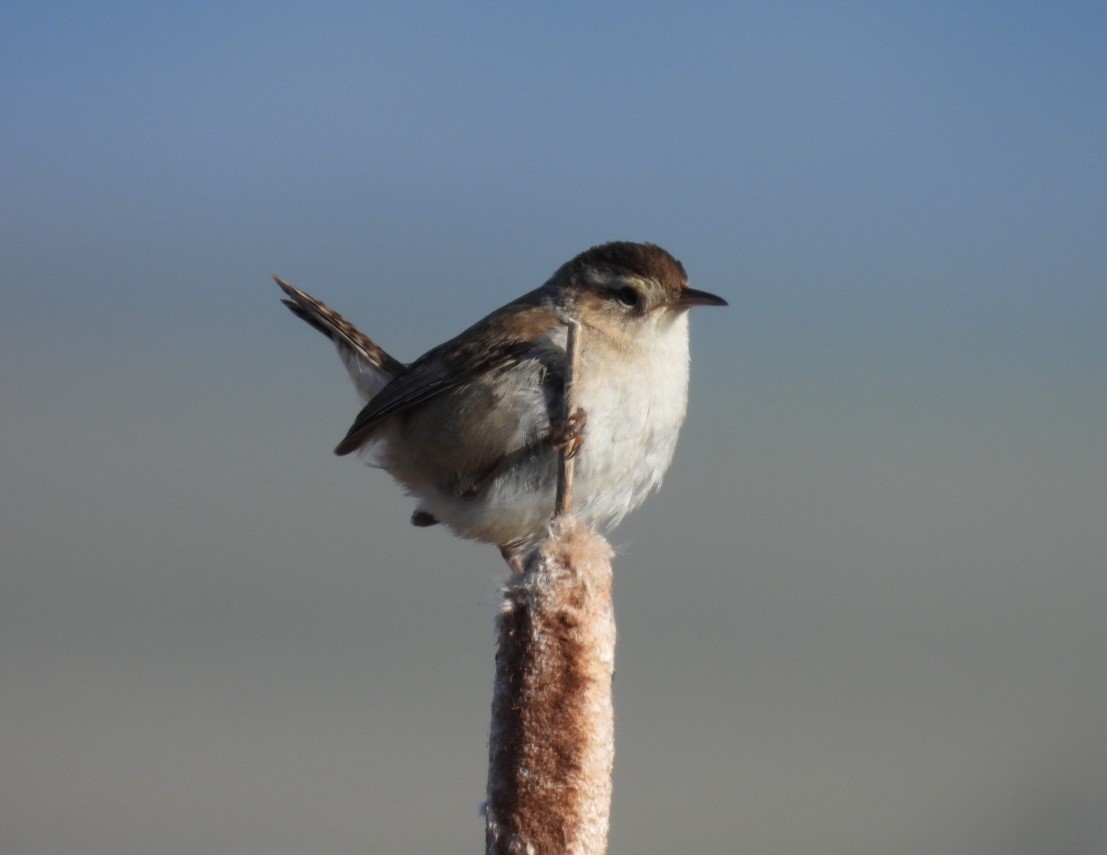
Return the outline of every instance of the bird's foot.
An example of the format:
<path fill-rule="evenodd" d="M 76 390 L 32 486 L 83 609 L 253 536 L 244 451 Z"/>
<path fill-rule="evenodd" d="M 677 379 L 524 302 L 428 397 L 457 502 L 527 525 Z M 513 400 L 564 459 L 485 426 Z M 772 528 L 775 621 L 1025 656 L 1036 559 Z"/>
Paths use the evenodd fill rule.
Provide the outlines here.
<path fill-rule="evenodd" d="M 560 453 L 564 452 L 569 459 L 576 457 L 583 445 L 587 414 L 583 408 L 578 407 L 569 416 L 566 421 L 558 418 L 551 421 L 551 428 L 547 441 L 554 450 Z"/>

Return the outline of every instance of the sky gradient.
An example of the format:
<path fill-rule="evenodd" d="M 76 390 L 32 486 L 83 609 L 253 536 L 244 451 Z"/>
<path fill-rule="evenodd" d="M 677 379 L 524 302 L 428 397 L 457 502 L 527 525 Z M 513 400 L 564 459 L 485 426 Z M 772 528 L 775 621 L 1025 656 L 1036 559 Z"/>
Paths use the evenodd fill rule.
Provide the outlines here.
<path fill-rule="evenodd" d="M 330 454 L 358 407 L 330 346 L 285 311 L 268 274 L 280 274 L 339 310 L 406 361 L 543 280 L 576 252 L 609 239 L 654 240 L 682 260 L 694 285 L 726 297 L 731 308 L 694 313 L 691 412 L 665 486 L 613 534 L 619 628 L 613 855 L 689 851 L 877 854 L 1104 852 L 1107 546 L 1107 13 L 1098 4 L 564 4 L 542 9 L 509 4 L 14 4 L 0 33 L 0 289 L 0 686 L 0 850 L 21 855 L 479 851 L 499 560 L 494 550 L 407 525 L 411 504 L 386 476 Z"/>

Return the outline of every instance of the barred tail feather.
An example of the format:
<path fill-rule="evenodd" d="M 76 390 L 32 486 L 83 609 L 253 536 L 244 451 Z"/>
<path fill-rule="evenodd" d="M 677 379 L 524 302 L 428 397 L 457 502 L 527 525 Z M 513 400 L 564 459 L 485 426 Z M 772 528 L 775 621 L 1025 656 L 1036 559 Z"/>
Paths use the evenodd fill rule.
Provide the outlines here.
<path fill-rule="evenodd" d="M 341 315 L 320 301 L 278 277 L 274 276 L 274 280 L 287 296 L 282 302 L 295 315 L 329 338 L 334 344 L 363 401 L 367 403 L 394 377 L 405 369 L 405 365 L 391 356 Z"/>

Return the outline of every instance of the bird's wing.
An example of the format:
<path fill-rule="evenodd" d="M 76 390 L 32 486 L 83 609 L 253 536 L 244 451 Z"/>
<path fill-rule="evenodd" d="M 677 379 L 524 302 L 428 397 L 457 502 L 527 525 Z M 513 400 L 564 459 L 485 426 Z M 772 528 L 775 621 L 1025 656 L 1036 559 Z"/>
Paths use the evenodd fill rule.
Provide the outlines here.
<path fill-rule="evenodd" d="M 388 417 L 415 407 L 476 377 L 508 370 L 529 359 L 541 360 L 554 373 L 558 372 L 557 353 L 551 352 L 545 335 L 560 326 L 561 322 L 553 310 L 545 306 L 535 304 L 519 306 L 533 299 L 530 294 L 487 317 L 457 337 L 429 351 L 409 366 L 382 389 L 360 412 L 346 436 L 335 449 L 335 454 L 344 455 L 353 452 L 366 442 L 375 428 Z M 547 341 L 544 349 L 540 341 Z"/>
<path fill-rule="evenodd" d="M 328 337 L 334 344 L 362 399 L 368 402 L 394 378 L 403 372 L 407 366 L 391 356 L 341 315 L 320 301 L 278 277 L 274 276 L 275 281 L 288 297 L 282 301 L 294 314 Z"/>

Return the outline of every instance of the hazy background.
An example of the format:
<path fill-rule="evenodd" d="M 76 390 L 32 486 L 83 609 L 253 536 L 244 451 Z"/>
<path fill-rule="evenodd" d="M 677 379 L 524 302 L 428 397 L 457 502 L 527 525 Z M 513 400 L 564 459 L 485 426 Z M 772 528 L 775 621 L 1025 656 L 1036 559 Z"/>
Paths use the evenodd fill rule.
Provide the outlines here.
<path fill-rule="evenodd" d="M 358 407 L 330 346 L 281 307 L 270 272 L 287 277 L 345 313 L 407 360 L 545 278 L 574 253 L 606 239 L 656 240 L 683 260 L 695 285 L 725 295 L 732 308 L 695 313 L 690 417 L 666 486 L 617 531 L 617 758 L 611 853 L 849 854 L 1107 853 L 1107 12 L 1100 3 L 609 4 L 6 4 L 0 39 L 0 851 L 14 855 L 216 855 L 480 852 L 496 587 L 505 574 L 495 550 L 408 526 L 411 505 L 386 476 L 330 454 Z"/>

